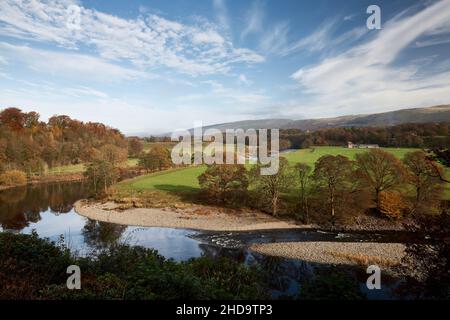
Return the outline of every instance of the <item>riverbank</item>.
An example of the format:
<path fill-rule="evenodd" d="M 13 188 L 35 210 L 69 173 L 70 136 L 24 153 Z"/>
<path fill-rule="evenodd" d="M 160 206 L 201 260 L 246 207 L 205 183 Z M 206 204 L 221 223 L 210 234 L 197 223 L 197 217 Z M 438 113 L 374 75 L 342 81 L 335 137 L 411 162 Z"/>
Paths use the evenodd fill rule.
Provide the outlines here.
<path fill-rule="evenodd" d="M 76 202 L 74 207 L 76 212 L 81 215 L 90 219 L 119 224 L 128 225 L 150 227 L 161 227 L 216 231 L 246 231 L 255 230 L 305 228 L 305 225 L 299 226 L 292 220 L 281 220 L 257 211 L 245 210 L 246 211 L 228 209 L 196 205 L 189 206 L 182 208 L 133 208 L 124 210 L 120 210 L 120 205 L 113 202 L 107 202 L 101 203 L 82 200 Z"/>
<path fill-rule="evenodd" d="M 280 243 L 255 244 L 250 247 L 250 250 L 262 254 L 272 256 L 302 260 L 314 263 L 356 265 L 360 265 L 367 266 L 371 264 L 375 264 L 381 267 L 392 267 L 400 265 L 401 261 L 405 254 L 405 245 L 397 243 L 337 242 L 278 242 Z"/>
<path fill-rule="evenodd" d="M 0 185 L 0 191 L 28 185 L 32 185 L 49 183 L 72 182 L 83 181 L 84 177 L 83 171 L 78 173 L 68 173 L 52 174 L 34 177 L 27 181 L 27 183 L 22 185 Z"/>

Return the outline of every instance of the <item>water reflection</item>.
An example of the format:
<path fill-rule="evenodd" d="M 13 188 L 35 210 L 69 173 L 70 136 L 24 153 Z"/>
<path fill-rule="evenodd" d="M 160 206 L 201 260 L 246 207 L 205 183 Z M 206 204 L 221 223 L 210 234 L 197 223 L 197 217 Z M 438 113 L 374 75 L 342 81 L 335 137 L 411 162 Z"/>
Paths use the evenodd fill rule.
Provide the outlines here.
<path fill-rule="evenodd" d="M 55 215 L 68 213 L 72 210 L 74 202 L 88 196 L 85 186 L 81 183 L 60 183 L 58 184 L 49 184 L 34 186 L 29 186 L 10 189 L 0 192 L 0 224 L 4 230 L 12 230 L 21 231 L 30 225 L 30 223 L 38 223 L 42 218 L 41 213 L 50 212 Z"/>
<path fill-rule="evenodd" d="M 266 275 L 267 280 L 270 284 L 272 297 L 290 296 L 295 296 L 299 291 L 301 281 L 310 277 L 317 266 L 303 261 L 269 257 L 253 253 L 235 244 L 250 243 L 256 241 L 264 242 L 268 239 L 279 239 L 281 233 L 269 231 L 260 234 L 252 233 L 214 233 L 200 232 L 184 229 L 132 227 L 91 220 L 80 216 L 74 212 L 73 205 L 77 200 L 85 198 L 89 195 L 83 183 L 61 183 L 26 187 L 0 191 L 0 231 L 5 230 L 24 233 L 31 233 L 33 229 L 41 236 L 56 241 L 63 235 L 67 245 L 72 251 L 81 255 L 85 255 L 97 250 L 101 250 L 114 243 L 119 242 L 156 249 L 162 256 L 180 261 L 204 255 L 215 258 L 222 257 L 227 257 L 248 265 L 259 265 Z M 318 236 L 314 234 L 305 236 L 300 230 L 291 236 L 296 238 Z M 361 273 L 360 284 L 364 284 L 365 273 Z M 390 293 L 384 290 L 382 298 L 390 297 Z M 333 272 L 332 266 L 320 266 L 328 269 Z M 334 240 L 335 235 L 327 236 Z M 284 236 L 284 240 L 291 238 Z M 224 247 L 216 244 L 221 244 L 229 248 Z"/>
<path fill-rule="evenodd" d="M 0 230 L 25 233 L 31 233 L 34 229 L 40 236 L 56 241 L 63 236 L 68 247 L 77 254 L 85 255 L 97 250 L 101 250 L 116 242 L 126 243 L 132 245 L 139 245 L 157 250 L 167 258 L 172 258 L 178 261 L 200 256 L 204 253 L 200 241 L 190 238 L 198 232 L 188 230 L 161 228 L 147 228 L 126 226 L 92 220 L 79 216 L 73 209 L 73 204 L 78 200 L 89 196 L 86 186 L 81 183 L 59 183 L 24 187 L 11 189 L 0 192 Z"/>
<path fill-rule="evenodd" d="M 106 248 L 121 239 L 122 235 L 127 227 L 122 225 L 113 224 L 109 223 L 96 221 L 88 219 L 85 224 L 82 230 L 82 233 L 87 244 L 93 247 L 100 248 L 98 249 Z"/>

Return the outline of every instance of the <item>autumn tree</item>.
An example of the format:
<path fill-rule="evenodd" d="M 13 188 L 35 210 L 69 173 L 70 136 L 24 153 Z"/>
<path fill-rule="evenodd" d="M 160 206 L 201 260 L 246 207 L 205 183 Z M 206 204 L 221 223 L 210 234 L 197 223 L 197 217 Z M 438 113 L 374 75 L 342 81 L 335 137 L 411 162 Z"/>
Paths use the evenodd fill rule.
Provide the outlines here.
<path fill-rule="evenodd" d="M 339 155 L 335 156 L 331 155 L 326 155 L 319 158 L 316 163 L 313 176 L 315 181 L 320 189 L 323 189 L 327 198 L 330 209 L 330 213 L 333 225 L 335 221 L 336 203 L 344 190 L 349 190 L 350 181 L 352 172 L 352 161 L 347 158 L 347 157 Z"/>
<path fill-rule="evenodd" d="M 380 193 L 380 207 L 379 212 L 384 216 L 390 218 L 397 219 L 402 216 L 403 212 L 406 208 L 403 197 L 397 192 L 384 191 Z"/>
<path fill-rule="evenodd" d="M 450 209 L 448 205 L 443 206 L 439 214 L 423 214 L 414 216 L 415 224 L 411 226 L 413 232 L 429 236 L 431 242 L 425 245 L 420 243 L 411 242 L 406 244 L 405 254 L 403 261 L 406 265 L 410 266 L 413 276 L 406 279 L 406 288 L 408 296 L 412 295 L 418 298 L 450 299 L 450 258 Z M 440 162 L 447 170 L 450 166 L 450 149 L 434 149 L 429 160 Z M 443 182 L 445 178 L 440 177 Z"/>
<path fill-rule="evenodd" d="M 85 176 L 88 183 L 95 195 L 106 194 L 109 186 L 110 186 L 116 182 L 118 178 L 118 171 L 116 167 L 114 167 L 113 163 L 108 161 L 102 160 L 96 160 L 88 165 L 85 172 Z"/>
<path fill-rule="evenodd" d="M 57 115 L 50 117 L 47 123 L 41 122 L 37 112 L 23 112 L 17 108 L 8 108 L 0 112 L 0 160 L 3 164 L 4 170 L 15 169 L 25 170 L 29 176 L 45 172 L 47 167 L 79 163 L 82 161 L 87 162 L 101 158 L 99 149 L 106 145 L 112 145 L 117 148 L 124 149 L 126 154 L 127 143 L 124 136 L 117 130 L 98 123 L 85 123 L 72 119 L 66 115 Z"/>
<path fill-rule="evenodd" d="M 308 201 L 310 190 L 310 180 L 312 172 L 312 168 L 308 165 L 304 163 L 297 163 L 294 168 L 295 172 L 299 185 L 299 202 L 300 200 L 299 206 L 301 210 L 304 222 L 308 224 L 309 216 L 309 205 Z"/>
<path fill-rule="evenodd" d="M 431 163 L 435 165 L 435 173 L 440 176 L 439 177 L 441 181 L 446 183 L 450 183 L 450 179 L 447 178 L 442 170 L 440 170 L 439 166 L 435 164 L 440 163 L 445 166 L 448 167 L 450 166 L 450 149 L 448 148 L 435 148 L 429 151 L 429 153 L 428 158 L 435 161 Z"/>
<path fill-rule="evenodd" d="M 156 170 L 161 170 L 171 166 L 171 162 L 170 153 L 164 145 L 160 144 L 155 144 L 148 153 L 142 153 L 139 160 L 139 165 L 144 168 L 151 171 Z"/>
<path fill-rule="evenodd" d="M 223 203 L 235 205 L 239 204 L 246 197 L 249 180 L 247 175 L 247 171 L 244 165 L 226 164 L 214 164 L 207 167 L 205 172 L 198 177 L 199 184 L 202 191 L 202 195 L 210 201 L 217 203 Z"/>
<path fill-rule="evenodd" d="M 425 152 L 421 151 L 414 151 L 406 154 L 403 160 L 404 165 L 407 169 L 406 178 L 408 183 L 414 187 L 415 195 L 413 210 L 414 212 L 418 208 L 428 204 L 434 200 L 438 200 L 442 192 L 442 184 L 440 177 L 443 171 L 439 165 L 429 158 Z"/>
<path fill-rule="evenodd" d="M 8 170 L 1 174 L 0 175 L 0 185 L 13 186 L 18 186 L 26 184 L 27 182 L 26 174 L 24 172 L 17 170 Z"/>
<path fill-rule="evenodd" d="M 404 180 L 405 169 L 400 160 L 390 153 L 379 149 L 373 149 L 368 152 L 361 153 L 356 155 L 356 162 L 358 170 L 357 172 L 362 183 L 370 188 L 374 194 L 374 203 L 375 201 L 377 211 L 380 212 L 381 204 L 381 193 L 385 191 L 389 191 L 399 186 Z"/>
<path fill-rule="evenodd" d="M 290 184 L 292 180 L 289 170 L 289 165 L 287 159 L 281 156 L 278 161 L 279 161 L 279 168 L 278 172 L 272 175 L 262 175 L 261 172 L 262 165 L 258 164 L 253 167 L 250 172 L 250 177 L 252 182 L 255 186 L 256 192 L 259 194 L 261 202 L 269 205 L 271 213 L 275 216 L 278 216 L 279 202 L 281 193 L 287 189 Z"/>
<path fill-rule="evenodd" d="M 141 153 L 143 149 L 143 144 L 141 140 L 137 137 L 132 137 L 128 138 L 128 155 L 131 157 L 138 157 Z"/>
<path fill-rule="evenodd" d="M 280 139 L 279 144 L 279 149 L 282 150 L 286 150 L 291 148 L 291 142 L 289 140 L 285 139 Z"/>
<path fill-rule="evenodd" d="M 124 163 L 127 159 L 127 150 L 123 148 L 121 148 L 111 144 L 106 144 L 100 148 L 101 160 L 107 161 L 108 162 L 115 166 L 119 164 Z"/>
<path fill-rule="evenodd" d="M 20 109 L 16 108 L 7 108 L 0 112 L 0 124 L 1 124 L 8 127 L 13 130 L 17 131 L 22 129 L 24 127 L 25 121 L 25 115 Z"/>

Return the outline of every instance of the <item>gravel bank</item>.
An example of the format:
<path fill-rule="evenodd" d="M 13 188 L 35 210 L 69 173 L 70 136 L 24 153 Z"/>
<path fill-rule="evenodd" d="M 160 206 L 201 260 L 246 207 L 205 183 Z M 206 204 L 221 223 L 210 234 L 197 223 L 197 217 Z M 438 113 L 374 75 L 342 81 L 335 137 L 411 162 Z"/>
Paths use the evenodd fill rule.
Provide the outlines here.
<path fill-rule="evenodd" d="M 372 243 L 350 242 L 286 242 L 282 243 L 278 243 L 260 244 L 252 245 L 250 249 L 256 252 L 267 255 L 304 260 L 310 262 L 332 264 L 350 264 L 363 265 L 376 264 L 389 267 L 400 264 L 401 260 L 404 255 L 405 246 L 403 244 L 391 243 Z"/>
<path fill-rule="evenodd" d="M 118 206 L 114 202 L 98 203 L 88 203 L 85 201 L 79 201 L 75 203 L 75 212 L 90 219 L 126 225 L 153 227 L 165 227 L 217 231 L 243 231 L 269 229 L 278 229 L 295 228 L 300 227 L 293 222 L 280 220 L 259 212 L 231 212 L 224 213 L 216 208 L 200 207 L 193 207 L 181 209 L 163 208 L 135 208 L 123 210 L 118 210 Z"/>

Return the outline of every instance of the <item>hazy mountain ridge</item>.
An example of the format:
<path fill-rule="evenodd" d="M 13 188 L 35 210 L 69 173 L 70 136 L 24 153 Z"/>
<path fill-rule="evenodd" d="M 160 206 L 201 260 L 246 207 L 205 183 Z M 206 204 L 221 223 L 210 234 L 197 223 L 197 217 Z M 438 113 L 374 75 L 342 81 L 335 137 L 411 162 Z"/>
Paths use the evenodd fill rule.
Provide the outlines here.
<path fill-rule="evenodd" d="M 277 128 L 282 129 L 290 129 L 315 130 L 324 128 L 343 127 L 386 126 L 391 126 L 406 123 L 416 123 L 435 122 L 450 121 L 450 105 L 431 106 L 433 107 L 405 109 L 387 112 L 372 114 L 350 115 L 328 118 L 294 120 L 284 119 L 270 119 L 239 121 L 227 123 L 223 123 L 204 127 L 203 129 L 214 128 L 224 131 L 226 129 L 236 129 L 240 128 L 245 130 L 250 128 L 261 129 Z"/>

